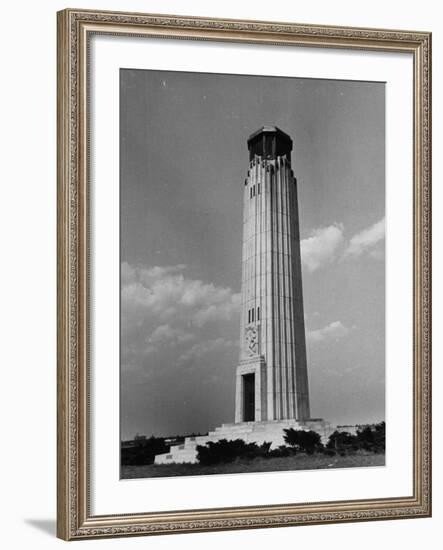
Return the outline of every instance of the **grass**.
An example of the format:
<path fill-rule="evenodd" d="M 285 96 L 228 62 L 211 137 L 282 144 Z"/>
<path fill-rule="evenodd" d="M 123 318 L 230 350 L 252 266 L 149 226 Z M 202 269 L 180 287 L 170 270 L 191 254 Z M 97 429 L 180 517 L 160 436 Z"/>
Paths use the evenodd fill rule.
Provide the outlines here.
<path fill-rule="evenodd" d="M 121 478 L 124 479 L 203 475 L 283 471 L 320 469 L 347 468 L 385 466 L 385 454 L 379 454 L 359 452 L 358 453 L 341 456 L 337 455 L 332 457 L 321 454 L 310 455 L 300 454 L 294 456 L 274 458 L 257 458 L 248 461 L 240 460 L 230 463 L 208 466 L 197 464 L 176 464 L 158 465 L 154 464 L 138 466 L 122 466 Z"/>

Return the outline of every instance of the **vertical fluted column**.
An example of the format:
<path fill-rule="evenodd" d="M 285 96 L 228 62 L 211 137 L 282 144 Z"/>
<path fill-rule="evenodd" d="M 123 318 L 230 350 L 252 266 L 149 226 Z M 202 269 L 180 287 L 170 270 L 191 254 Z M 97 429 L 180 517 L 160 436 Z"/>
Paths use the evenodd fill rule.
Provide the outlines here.
<path fill-rule="evenodd" d="M 297 181 L 293 178 L 292 192 L 293 194 L 293 210 L 296 214 L 296 219 L 294 225 L 294 235 L 292 240 L 293 246 L 292 254 L 293 272 L 295 275 L 293 287 L 294 319 L 295 331 L 295 341 L 294 348 L 296 361 L 295 378 L 297 418 L 306 419 L 310 417 L 310 412 L 308 382 L 306 352 L 305 328 L 301 270 L 300 237 L 298 215 Z"/>
<path fill-rule="evenodd" d="M 259 132 L 252 135 L 247 144 L 255 151 L 267 150 L 265 155 L 251 153 L 249 168 L 244 188 L 242 279 L 242 301 L 240 347 L 240 360 L 251 366 L 242 367 L 241 373 L 254 372 L 260 379 L 256 386 L 262 388 L 265 401 L 256 410 L 260 418 L 269 420 L 290 419 L 309 419 L 309 403 L 301 271 L 299 225 L 296 181 L 291 170 L 290 153 L 293 143 L 286 134 L 275 128 L 263 128 L 263 135 Z M 252 352 L 245 338 L 245 332 L 255 333 L 258 338 L 258 344 Z M 238 384 L 237 393 L 237 403 L 241 390 Z M 241 385 L 241 375 L 236 382 Z M 281 155 L 277 150 L 286 150 Z M 237 410 L 236 419 L 241 416 Z"/>
<path fill-rule="evenodd" d="M 275 420 L 275 410 L 274 387 L 275 387 L 274 364 L 273 358 L 274 354 L 273 314 L 273 258 L 272 253 L 273 241 L 272 237 L 273 233 L 273 218 L 272 214 L 273 194 L 273 166 L 269 163 L 269 169 L 264 172 L 265 191 L 263 200 L 265 201 L 266 223 L 265 261 L 266 269 L 265 273 L 266 281 L 266 286 L 264 300 L 266 304 L 266 309 L 262 324 L 262 330 L 266 335 L 266 341 L 263 354 L 266 360 L 267 376 L 267 412 L 269 420 Z"/>

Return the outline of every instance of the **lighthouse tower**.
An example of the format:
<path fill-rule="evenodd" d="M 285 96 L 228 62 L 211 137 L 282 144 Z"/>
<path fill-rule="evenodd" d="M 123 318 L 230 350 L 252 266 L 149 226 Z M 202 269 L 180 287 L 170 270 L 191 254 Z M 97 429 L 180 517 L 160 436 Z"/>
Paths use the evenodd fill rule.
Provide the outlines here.
<path fill-rule="evenodd" d="M 291 166 L 292 139 L 277 127 L 264 126 L 248 138 L 249 166 L 243 192 L 243 237 L 241 303 L 240 358 L 236 373 L 235 422 L 223 424 L 206 435 L 186 437 L 183 444 L 171 446 L 170 452 L 155 456 L 155 463 L 162 464 L 185 462 L 197 462 L 197 446 L 223 440 L 241 439 L 249 443 L 270 443 L 273 448 L 284 444 L 284 429 L 291 428 L 317 431 L 325 443 L 334 428 L 322 419 L 310 417 L 303 304 L 297 188 L 297 182 Z"/>
<path fill-rule="evenodd" d="M 291 166 L 291 153 L 293 146 L 291 138 L 277 127 L 264 126 L 248 138 L 249 166 L 244 184 L 243 201 L 243 237 L 241 303 L 240 360 L 236 376 L 235 423 L 293 419 L 302 422 L 310 418 L 300 251 L 299 219 L 297 197 L 297 182 Z"/>

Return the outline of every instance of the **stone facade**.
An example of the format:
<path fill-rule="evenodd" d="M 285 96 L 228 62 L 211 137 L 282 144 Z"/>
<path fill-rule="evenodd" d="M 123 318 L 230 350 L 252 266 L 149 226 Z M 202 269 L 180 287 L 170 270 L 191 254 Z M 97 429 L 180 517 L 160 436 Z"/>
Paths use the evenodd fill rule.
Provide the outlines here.
<path fill-rule="evenodd" d="M 237 379 L 235 421 L 240 422 L 251 419 L 245 417 L 244 376 L 253 373 L 255 377 L 255 421 L 292 419 L 303 421 L 310 418 L 301 269 L 299 225 L 297 197 L 297 182 L 291 167 L 292 139 L 276 127 L 264 127 L 249 137 L 249 167 L 244 185 L 243 202 L 242 303 L 240 337 L 240 361 L 237 371 Z"/>

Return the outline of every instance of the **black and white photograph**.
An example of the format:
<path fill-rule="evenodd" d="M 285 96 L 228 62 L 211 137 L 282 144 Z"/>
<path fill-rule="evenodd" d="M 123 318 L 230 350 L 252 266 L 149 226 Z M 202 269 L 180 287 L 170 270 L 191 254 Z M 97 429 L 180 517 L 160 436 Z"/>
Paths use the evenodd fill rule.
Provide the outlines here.
<path fill-rule="evenodd" d="M 434 550 L 443 526 L 442 422 L 443 298 L 443 186 L 431 182 L 443 175 L 442 145 L 443 37 L 439 4 L 430 0 L 415 3 L 376 1 L 360 6 L 345 0 L 302 2 L 251 0 L 212 3 L 201 0 L 83 0 L 77 7 L 60 0 L 40 2 L 5 2 L 2 34 L 3 110 L 2 310 L 4 321 L 2 388 L 2 546 L 8 550 L 61 550 L 68 542 L 81 541 L 81 550 L 151 547 L 160 550 L 284 549 L 357 550 Z"/>
<path fill-rule="evenodd" d="M 383 466 L 385 462 L 385 83 L 373 82 L 120 69 L 120 79 L 121 443 L 121 478 L 134 478 Z"/>

